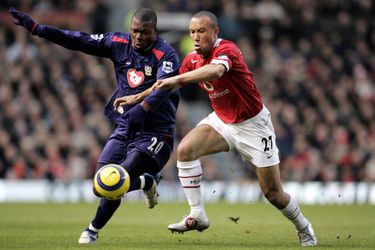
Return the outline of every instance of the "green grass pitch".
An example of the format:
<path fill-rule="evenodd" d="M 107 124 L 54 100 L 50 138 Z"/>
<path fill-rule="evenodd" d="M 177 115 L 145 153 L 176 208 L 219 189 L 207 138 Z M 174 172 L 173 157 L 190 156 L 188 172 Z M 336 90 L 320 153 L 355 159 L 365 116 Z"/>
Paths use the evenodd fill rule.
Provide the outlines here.
<path fill-rule="evenodd" d="M 128 203 L 124 202 L 113 218 L 102 231 L 96 245 L 78 245 L 77 241 L 82 230 L 86 227 L 96 210 L 96 204 L 0 204 L 0 249 L 104 249 L 108 250 L 117 249 L 281 249 L 301 249 L 293 225 L 268 203 L 231 204 L 225 203 L 207 204 L 206 207 L 212 227 L 201 233 L 195 231 L 182 234 L 171 234 L 166 228 L 169 223 L 176 222 L 188 211 L 186 203 L 162 203 L 152 210 L 146 208 L 145 203 Z M 312 221 L 319 244 L 315 249 L 375 249 L 375 206 L 365 205 L 349 205 L 335 206 L 301 206 L 304 214 Z M 240 217 L 236 223 L 228 217 Z"/>

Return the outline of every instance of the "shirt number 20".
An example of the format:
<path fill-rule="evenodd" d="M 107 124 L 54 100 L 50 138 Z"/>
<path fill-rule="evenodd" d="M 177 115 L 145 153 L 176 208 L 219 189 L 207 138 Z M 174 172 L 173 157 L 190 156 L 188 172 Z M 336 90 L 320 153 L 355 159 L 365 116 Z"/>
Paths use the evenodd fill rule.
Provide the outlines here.
<path fill-rule="evenodd" d="M 151 143 L 148 147 L 147 149 L 154 153 L 154 154 L 158 154 L 164 145 L 164 142 L 162 141 L 157 141 L 159 140 L 155 137 L 152 137 L 151 139 Z"/>

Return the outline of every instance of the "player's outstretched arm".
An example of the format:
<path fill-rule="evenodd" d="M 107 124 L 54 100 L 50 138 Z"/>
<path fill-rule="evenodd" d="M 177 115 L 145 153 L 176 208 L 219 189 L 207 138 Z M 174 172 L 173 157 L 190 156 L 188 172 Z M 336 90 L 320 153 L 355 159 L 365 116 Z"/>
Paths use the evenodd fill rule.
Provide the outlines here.
<path fill-rule="evenodd" d="M 209 64 L 197 69 L 169 78 L 158 80 L 156 83 L 157 89 L 162 90 L 174 90 L 184 86 L 190 83 L 196 83 L 215 80 L 221 77 L 226 71 L 226 67 L 222 64 Z"/>
<path fill-rule="evenodd" d="M 88 54 L 93 55 L 104 57 L 111 57 L 111 53 L 105 42 L 101 42 L 107 38 L 108 33 L 99 35 L 90 35 L 83 32 L 77 31 L 73 31 L 60 29 L 49 25 L 39 24 L 34 21 L 29 15 L 23 12 L 19 11 L 12 7 L 9 9 L 9 13 L 16 19 L 15 24 L 22 26 L 28 30 L 32 35 L 36 35 L 68 49 L 81 51 Z"/>
<path fill-rule="evenodd" d="M 142 101 L 151 94 L 156 87 L 155 83 L 153 86 L 140 93 L 134 95 L 130 95 L 117 98 L 115 100 L 113 104 L 115 111 L 119 106 L 128 105 L 133 105 L 138 103 Z"/>
<path fill-rule="evenodd" d="M 23 12 L 17 10 L 13 7 L 10 7 L 9 10 L 10 14 L 17 20 L 13 22 L 14 24 L 22 26 L 26 29 L 31 33 L 34 34 L 38 26 L 38 25 L 30 16 Z"/>

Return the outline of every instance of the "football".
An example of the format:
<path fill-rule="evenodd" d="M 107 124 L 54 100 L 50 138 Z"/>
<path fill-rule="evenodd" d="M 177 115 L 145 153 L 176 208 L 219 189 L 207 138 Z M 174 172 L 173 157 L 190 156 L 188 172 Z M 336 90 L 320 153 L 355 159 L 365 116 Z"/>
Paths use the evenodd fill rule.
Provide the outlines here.
<path fill-rule="evenodd" d="M 102 197 L 106 199 L 112 200 L 121 199 L 125 193 L 129 190 L 130 184 L 130 178 L 127 172 L 122 166 L 114 164 L 109 164 L 100 168 L 96 173 L 94 177 L 94 192 L 97 196 Z"/>

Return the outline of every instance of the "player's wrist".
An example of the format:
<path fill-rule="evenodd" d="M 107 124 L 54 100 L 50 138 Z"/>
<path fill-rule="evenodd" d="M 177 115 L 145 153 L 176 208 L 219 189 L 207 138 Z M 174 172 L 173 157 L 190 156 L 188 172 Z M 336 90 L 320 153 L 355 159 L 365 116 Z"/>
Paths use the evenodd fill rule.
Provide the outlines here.
<path fill-rule="evenodd" d="M 44 29 L 44 25 L 37 23 L 35 23 L 30 31 L 31 34 L 34 35 L 40 35 L 43 29 Z"/>
<path fill-rule="evenodd" d="M 34 23 L 31 28 L 30 33 L 32 34 L 36 34 L 34 32 L 37 30 L 38 24 L 36 23 Z"/>

